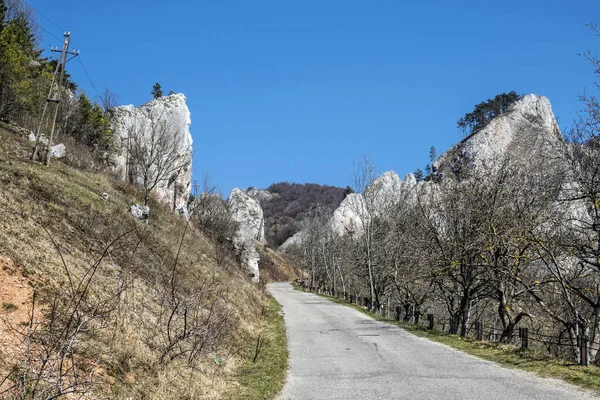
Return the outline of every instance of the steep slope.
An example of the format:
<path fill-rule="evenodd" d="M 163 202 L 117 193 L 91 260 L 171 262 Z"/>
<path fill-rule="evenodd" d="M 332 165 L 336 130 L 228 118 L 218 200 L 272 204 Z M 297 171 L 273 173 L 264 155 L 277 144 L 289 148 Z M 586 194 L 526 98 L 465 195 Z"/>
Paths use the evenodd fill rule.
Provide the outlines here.
<path fill-rule="evenodd" d="M 142 191 L 108 176 L 76 170 L 57 161 L 48 168 L 27 158 L 29 146 L 26 139 L 0 129 L 0 255 L 5 275 L 0 276 L 3 294 L 8 293 L 4 282 L 16 287 L 14 300 L 1 297 L 5 306 L 0 312 L 0 319 L 18 312 L 20 317 L 0 331 L 0 381 L 11 372 L 23 375 L 25 339 L 29 338 L 29 360 L 25 374 L 30 385 L 38 384 L 55 391 L 59 382 L 96 398 L 220 398 L 238 384 L 237 371 L 248 362 L 246 356 L 263 322 L 262 311 L 267 299 L 247 278 L 237 263 L 230 261 L 222 268 L 216 268 L 214 247 L 210 240 L 155 199 L 151 199 L 149 225 L 130 216 L 129 206 L 143 198 Z M 29 317 L 35 288 L 35 311 L 32 321 Z M 44 360 L 65 361 L 58 370 L 53 362 L 44 364 Z M 13 374 L 4 384 L 18 383 Z M 34 328 L 28 331 L 29 321 Z"/>

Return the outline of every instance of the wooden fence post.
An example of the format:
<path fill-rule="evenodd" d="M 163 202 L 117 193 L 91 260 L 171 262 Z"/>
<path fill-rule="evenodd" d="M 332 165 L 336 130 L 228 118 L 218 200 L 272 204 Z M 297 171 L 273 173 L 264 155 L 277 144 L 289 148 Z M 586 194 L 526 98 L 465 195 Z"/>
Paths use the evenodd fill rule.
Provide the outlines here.
<path fill-rule="evenodd" d="M 578 336 L 577 339 L 577 343 L 579 348 L 579 352 L 580 356 L 579 357 L 580 365 L 584 366 L 588 366 L 589 364 L 589 342 L 587 338 L 583 336 Z"/>
<path fill-rule="evenodd" d="M 528 348 L 528 328 L 519 328 L 519 336 L 521 340 L 521 348 Z"/>
<path fill-rule="evenodd" d="M 476 340 L 481 341 L 483 340 L 483 324 L 481 321 L 477 321 L 476 324 Z"/>
<path fill-rule="evenodd" d="M 427 317 L 429 324 L 428 323 L 428 328 L 429 330 L 433 330 L 434 328 L 434 315 L 432 314 L 428 314 Z"/>

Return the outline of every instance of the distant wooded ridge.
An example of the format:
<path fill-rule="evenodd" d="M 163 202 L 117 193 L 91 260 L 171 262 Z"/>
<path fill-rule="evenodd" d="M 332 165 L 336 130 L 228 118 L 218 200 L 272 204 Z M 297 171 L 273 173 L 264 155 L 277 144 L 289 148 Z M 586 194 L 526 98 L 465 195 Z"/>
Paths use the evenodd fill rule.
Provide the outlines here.
<path fill-rule="evenodd" d="M 266 190 L 274 195 L 270 201 L 261 201 L 265 220 L 265 235 L 268 242 L 272 247 L 277 247 L 284 243 L 287 239 L 299 231 L 298 223 L 308 216 L 318 208 L 324 208 L 332 212 L 338 207 L 346 195 L 354 191 L 349 187 L 345 188 L 311 183 L 302 184 L 285 182 L 281 182 L 270 185 Z"/>

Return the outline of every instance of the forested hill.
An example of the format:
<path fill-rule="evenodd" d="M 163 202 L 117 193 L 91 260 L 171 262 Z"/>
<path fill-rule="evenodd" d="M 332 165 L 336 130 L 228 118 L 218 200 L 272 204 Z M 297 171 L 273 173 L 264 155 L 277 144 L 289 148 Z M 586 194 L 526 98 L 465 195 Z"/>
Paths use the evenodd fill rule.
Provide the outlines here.
<path fill-rule="evenodd" d="M 265 191 L 250 188 L 248 191 L 256 193 L 255 197 L 259 200 L 263 209 L 265 221 L 265 233 L 268 243 L 274 247 L 278 247 L 299 230 L 298 223 L 308 216 L 315 210 L 320 207 L 333 211 L 338 207 L 345 196 L 352 189 L 311 183 L 302 184 L 285 182 L 271 184 Z"/>

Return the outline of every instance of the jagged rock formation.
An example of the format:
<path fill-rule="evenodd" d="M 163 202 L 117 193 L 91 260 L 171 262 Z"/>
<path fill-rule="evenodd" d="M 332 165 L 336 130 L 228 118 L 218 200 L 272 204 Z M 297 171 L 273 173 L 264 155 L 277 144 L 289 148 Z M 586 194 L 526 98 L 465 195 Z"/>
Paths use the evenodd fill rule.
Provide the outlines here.
<path fill-rule="evenodd" d="M 391 208 L 395 206 L 410 193 L 414 193 L 414 189 L 417 185 L 417 181 L 412 173 L 407 174 L 403 181 L 394 171 L 387 171 L 377 178 L 373 182 L 366 190 L 364 194 L 354 193 L 347 196 L 339 207 L 334 213 L 330 221 L 330 225 L 334 232 L 340 235 L 355 234 L 361 234 L 364 224 L 373 216 L 381 216 L 387 213 Z"/>
<path fill-rule="evenodd" d="M 490 121 L 485 127 L 469 136 L 445 152 L 433 163 L 434 175 L 438 176 L 449 173 L 465 176 L 473 173 L 489 171 L 493 168 L 497 168 L 505 157 L 509 156 L 513 159 L 527 160 L 539 155 L 547 156 L 561 139 L 560 131 L 552 110 L 550 102 L 546 97 L 530 94 L 517 101 L 508 112 Z"/>
<path fill-rule="evenodd" d="M 387 212 L 401 200 L 417 192 L 413 188 L 417 187 L 417 181 L 412 173 L 407 174 L 403 181 L 394 171 L 387 171 L 375 180 L 367 189 L 364 195 L 359 193 L 352 193 L 347 195 L 333 214 L 329 221 L 330 228 L 340 236 L 362 234 L 366 222 L 374 215 L 381 216 Z M 303 231 L 300 231 L 290 238 L 279 247 L 282 252 L 302 243 Z"/>
<path fill-rule="evenodd" d="M 255 241 L 266 243 L 264 236 L 264 221 L 263 212 L 259 202 L 243 190 L 235 187 L 229 195 L 228 203 L 228 207 L 233 219 L 237 222 L 238 226 L 233 239 L 233 244 L 242 264 L 247 270 L 254 282 L 259 280 L 259 269 L 258 265 L 260 257 L 256 247 Z"/>
<path fill-rule="evenodd" d="M 168 140 L 172 142 L 181 158 L 177 163 L 181 167 L 158 183 L 155 193 L 160 200 L 170 204 L 174 204 L 179 208 L 186 206 L 191 187 L 192 165 L 192 139 L 189 128 L 191 122 L 190 113 L 186 103 L 186 97 L 182 94 L 175 94 L 153 100 L 146 104 L 136 108 L 132 105 L 118 107 L 113 110 L 111 116 L 111 121 L 115 136 L 115 145 L 116 153 L 112 161 L 115 171 L 123 180 L 127 180 L 133 183 L 141 183 L 141 175 L 132 167 L 133 163 L 130 157 L 132 137 L 139 135 L 149 146 L 153 135 L 167 135 Z"/>
<path fill-rule="evenodd" d="M 508 112 L 492 120 L 484 127 L 463 140 L 441 155 L 433 164 L 434 169 L 433 180 L 417 182 L 413 174 L 408 174 L 403 181 L 394 171 L 385 172 L 368 187 L 364 195 L 356 193 L 348 195 L 335 211 L 329 223 L 333 231 L 340 235 L 361 234 L 365 222 L 372 216 L 382 216 L 401 201 L 412 203 L 416 201 L 418 192 L 422 194 L 424 198 L 435 199 L 437 190 L 452 184 L 454 177 L 467 178 L 473 174 L 484 176 L 500 166 L 503 161 L 509 157 L 513 163 L 526 164 L 531 162 L 532 157 L 548 157 L 559 150 L 559 144 L 562 138 L 549 101 L 546 97 L 531 94 L 525 96 L 514 104 Z M 280 249 L 285 250 L 300 243 L 302 239 L 302 232 L 299 232 L 282 245 Z M 583 210 L 564 210 L 567 212 L 581 214 Z"/>

